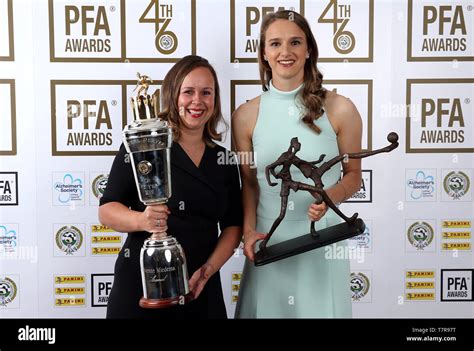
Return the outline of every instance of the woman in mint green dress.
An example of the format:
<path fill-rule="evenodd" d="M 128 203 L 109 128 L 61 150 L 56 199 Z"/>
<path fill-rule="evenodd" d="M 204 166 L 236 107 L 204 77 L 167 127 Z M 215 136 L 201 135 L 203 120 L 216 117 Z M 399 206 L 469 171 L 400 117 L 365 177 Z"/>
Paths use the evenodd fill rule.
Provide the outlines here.
<path fill-rule="evenodd" d="M 259 64 L 263 94 L 238 107 L 232 118 L 233 143 L 237 152 L 255 153 L 256 168 L 248 164 L 241 164 L 244 213 L 244 253 L 247 257 L 242 276 L 235 318 L 348 318 L 352 316 L 350 289 L 350 267 L 348 258 L 341 258 L 336 254 L 339 250 L 321 248 L 259 267 L 253 266 L 254 253 L 260 240 L 265 238 L 273 223 L 280 213 L 280 186 L 270 187 L 265 179 L 265 167 L 275 161 L 288 147 L 292 138 L 297 136 L 301 146 L 297 157 L 308 161 L 317 160 L 321 154 L 326 154 L 326 161 L 340 154 L 360 152 L 361 146 L 362 123 L 358 111 L 350 100 L 322 87 L 322 74 L 317 70 L 318 49 L 308 23 L 300 14 L 290 11 L 279 11 L 269 15 L 263 20 L 260 37 Z M 318 205 L 314 204 L 314 197 L 307 191 L 290 191 L 286 215 L 268 242 L 268 246 L 308 233 L 310 220 L 316 220 L 316 230 L 337 224 L 341 220 L 324 202 Z M 342 203 L 361 187 L 361 169 L 360 160 L 352 159 L 342 163 L 343 177 L 339 182 L 341 169 L 336 165 L 324 174 L 322 179 L 327 193 L 334 203 Z M 313 185 L 296 167 L 291 167 L 292 180 Z M 339 242 L 338 246 L 345 246 L 346 242 Z"/>

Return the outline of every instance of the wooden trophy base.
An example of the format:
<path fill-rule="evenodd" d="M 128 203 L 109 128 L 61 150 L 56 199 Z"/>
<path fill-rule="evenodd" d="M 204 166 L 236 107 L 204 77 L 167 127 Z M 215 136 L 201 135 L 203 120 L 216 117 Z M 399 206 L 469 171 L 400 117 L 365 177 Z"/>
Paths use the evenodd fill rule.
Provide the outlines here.
<path fill-rule="evenodd" d="M 344 240 L 362 234 L 365 229 L 365 224 L 362 219 L 358 218 L 354 223 L 350 225 L 345 222 L 340 224 L 317 231 L 315 235 L 311 233 L 307 234 L 267 247 L 264 249 L 257 252 L 255 256 L 255 266 L 260 266 L 299 254 Z"/>
<path fill-rule="evenodd" d="M 186 304 L 194 299 L 191 293 L 188 294 L 171 298 L 157 299 L 149 299 L 142 297 L 139 302 L 140 307 L 145 308 L 151 309 L 162 308 L 168 308 L 173 306 Z"/>

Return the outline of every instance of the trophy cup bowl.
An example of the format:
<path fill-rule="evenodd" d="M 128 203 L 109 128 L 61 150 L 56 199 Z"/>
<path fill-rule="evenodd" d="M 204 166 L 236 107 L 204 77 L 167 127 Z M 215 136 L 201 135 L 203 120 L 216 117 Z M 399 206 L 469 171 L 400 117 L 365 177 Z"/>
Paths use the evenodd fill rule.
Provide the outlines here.
<path fill-rule="evenodd" d="M 150 82 L 149 78 L 138 74 L 140 90 L 137 96 L 131 98 L 134 121 L 123 129 L 123 141 L 126 149 L 129 154 L 140 201 L 145 205 L 165 204 L 171 196 L 170 150 L 173 141 L 171 128 L 166 121 L 156 118 L 155 104 L 151 97 L 146 92 Z M 140 262 L 143 291 L 144 295 L 140 300 L 139 305 L 144 308 L 162 308 L 185 303 L 192 299 L 188 283 L 188 274 L 185 254 L 181 246 L 176 239 L 165 232 L 154 232 L 144 243 L 140 253 Z M 139 95 L 143 90 L 145 95 Z"/>

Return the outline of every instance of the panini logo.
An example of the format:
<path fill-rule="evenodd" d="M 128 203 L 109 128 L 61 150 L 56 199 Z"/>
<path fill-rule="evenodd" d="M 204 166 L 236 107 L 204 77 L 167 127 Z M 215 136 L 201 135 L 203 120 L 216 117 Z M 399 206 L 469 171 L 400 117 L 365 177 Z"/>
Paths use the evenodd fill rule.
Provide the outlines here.
<path fill-rule="evenodd" d="M 332 40 L 323 40 L 318 43 L 320 55 L 319 62 L 373 62 L 374 8 L 374 0 L 326 0 L 324 1 L 307 1 L 304 12 L 311 25 L 313 32 L 317 34 L 317 37 L 326 38 L 332 38 Z"/>
<path fill-rule="evenodd" d="M 407 130 L 406 153 L 449 153 L 453 152 L 470 153 L 474 152 L 474 136 L 472 132 L 474 126 L 472 97 L 474 79 L 408 79 L 407 84 Z"/>
<path fill-rule="evenodd" d="M 18 172 L 0 172 L 0 206 L 18 205 Z"/>
<path fill-rule="evenodd" d="M 444 220 L 446 221 L 442 221 L 442 227 L 445 228 L 471 228 L 471 221 L 469 220 Z"/>
<path fill-rule="evenodd" d="M 13 0 L 0 0 L 0 61 L 14 61 L 14 49 L 13 16 Z"/>
<path fill-rule="evenodd" d="M 443 243 L 442 246 L 442 250 L 462 250 L 471 251 L 471 243 L 467 242 L 465 243 Z"/>
<path fill-rule="evenodd" d="M 92 243 L 121 243 L 121 236 L 92 236 Z"/>
<path fill-rule="evenodd" d="M 423 278 L 430 279 L 435 277 L 435 272 L 433 271 L 406 271 L 406 278 Z"/>
<path fill-rule="evenodd" d="M 78 0 L 71 4 L 56 0 L 49 0 L 50 62 L 175 62 L 181 57 L 189 53 L 196 54 L 196 0 L 173 1 L 155 0 L 111 0 L 100 2 L 89 0 Z M 140 33 L 140 40 L 136 40 L 136 33 Z M 189 17 L 192 21 L 185 21 Z"/>
<path fill-rule="evenodd" d="M 232 304 L 236 304 L 238 300 L 238 293 L 239 293 L 241 277 L 242 273 L 240 272 L 234 272 L 232 273 L 231 274 L 231 302 Z"/>
<path fill-rule="evenodd" d="M 127 102 L 133 93 L 133 89 L 136 85 L 136 81 L 87 81 L 83 80 L 71 81 L 51 81 L 51 95 L 52 143 L 52 156 L 115 155 L 122 142 L 122 131 L 127 122 L 133 119 L 129 111 Z M 160 83 L 156 82 L 151 86 L 156 87 Z"/>
<path fill-rule="evenodd" d="M 0 155 L 17 155 L 16 123 L 15 86 L 15 80 L 11 79 L 0 79 L 0 126 L 1 124 L 0 133 Z M 1 27 L 1 20 L 0 25 Z"/>
<path fill-rule="evenodd" d="M 93 247 L 92 250 L 92 255 L 118 255 L 121 249 L 120 247 Z"/>
<path fill-rule="evenodd" d="M 115 232 L 113 229 L 104 225 L 98 224 L 100 225 L 92 225 L 91 229 L 92 231 L 92 233 L 106 233 Z"/>
<path fill-rule="evenodd" d="M 471 232 L 442 232 L 442 237 L 446 239 L 470 239 L 471 237 Z"/>
<path fill-rule="evenodd" d="M 83 294 L 85 293 L 85 289 L 82 287 L 76 287 L 74 288 L 56 288 L 55 290 L 55 294 L 58 295 L 62 295 L 79 294 Z"/>
<path fill-rule="evenodd" d="M 362 175 L 361 186 L 360 190 L 355 193 L 347 200 L 344 202 L 351 203 L 356 203 L 354 202 L 363 203 L 372 203 L 372 170 L 362 170 Z M 342 176 L 342 170 L 341 173 Z"/>
<path fill-rule="evenodd" d="M 406 289 L 433 289 L 435 288 L 434 283 L 435 282 L 407 282 L 406 285 Z"/>
<path fill-rule="evenodd" d="M 454 60 L 463 61 L 474 61 L 473 50 L 474 52 L 473 43 L 470 37 L 473 33 L 473 7 L 471 3 L 459 0 L 449 1 L 441 1 L 443 0 L 432 1 L 428 4 L 424 2 L 408 0 L 408 45 L 407 49 L 408 61 L 450 61 Z"/>
<path fill-rule="evenodd" d="M 434 301 L 435 299 L 435 293 L 433 292 L 429 292 L 431 293 L 407 293 L 406 295 L 406 299 L 409 300 L 419 300 Z"/>
<path fill-rule="evenodd" d="M 474 283 L 473 279 L 474 269 L 441 269 L 441 301 L 455 301 L 459 302 L 466 301 L 470 302 L 474 301 L 473 293 Z"/>
<path fill-rule="evenodd" d="M 83 298 L 56 298 L 55 301 L 55 305 L 58 306 L 70 306 L 68 307 L 77 306 L 84 306 L 85 304 L 85 299 Z"/>
<path fill-rule="evenodd" d="M 259 34 L 262 21 L 266 14 L 282 10 L 292 10 L 304 15 L 304 0 L 289 0 L 269 1 L 271 0 L 250 1 L 246 0 L 242 1 L 231 0 L 230 8 L 231 12 L 230 16 L 231 22 L 231 53 L 230 55 L 232 63 L 239 63 L 258 62 L 257 55 L 259 44 Z"/>
<path fill-rule="evenodd" d="M 86 283 L 85 276 L 81 275 L 77 275 L 75 276 L 54 276 L 54 283 L 55 284 L 54 291 L 54 305 L 57 307 L 85 307 Z M 65 298 L 64 295 L 69 295 Z"/>
<path fill-rule="evenodd" d="M 55 279 L 55 284 L 84 284 L 85 282 L 85 277 L 83 276 L 56 276 Z"/>

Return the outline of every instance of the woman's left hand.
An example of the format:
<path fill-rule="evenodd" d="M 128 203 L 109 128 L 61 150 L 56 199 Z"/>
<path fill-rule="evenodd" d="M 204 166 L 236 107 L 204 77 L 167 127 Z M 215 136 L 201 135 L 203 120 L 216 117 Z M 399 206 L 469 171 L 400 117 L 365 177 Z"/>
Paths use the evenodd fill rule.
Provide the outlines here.
<path fill-rule="evenodd" d="M 308 211 L 308 216 L 311 221 L 318 221 L 324 216 L 327 211 L 328 207 L 324 201 L 320 204 L 311 204 Z"/>
<path fill-rule="evenodd" d="M 189 289 L 193 295 L 194 299 L 198 298 L 208 280 L 216 271 L 213 266 L 209 263 L 205 263 L 196 271 L 194 273 L 189 281 Z"/>

